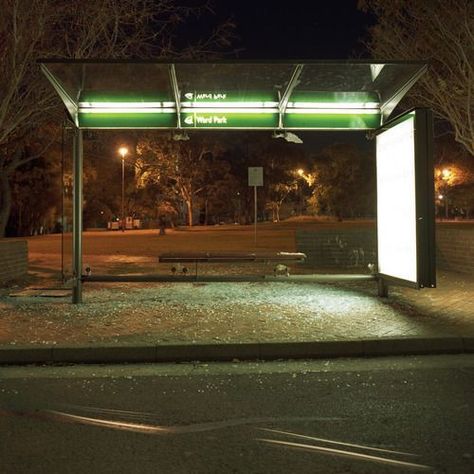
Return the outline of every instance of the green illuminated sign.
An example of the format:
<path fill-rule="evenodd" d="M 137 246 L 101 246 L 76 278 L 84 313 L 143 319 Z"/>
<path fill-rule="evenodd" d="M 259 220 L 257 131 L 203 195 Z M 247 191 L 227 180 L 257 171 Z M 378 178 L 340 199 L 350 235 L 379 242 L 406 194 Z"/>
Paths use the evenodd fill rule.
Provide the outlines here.
<path fill-rule="evenodd" d="M 255 106 L 252 104 L 274 104 L 278 103 L 278 98 L 276 93 L 261 92 L 255 91 L 229 91 L 186 91 L 182 93 L 181 100 L 183 104 L 195 103 L 198 107 L 202 103 L 222 103 L 223 105 L 227 103 L 239 103 L 244 105 L 242 106 Z"/>
<path fill-rule="evenodd" d="M 233 112 L 226 112 L 217 110 L 214 112 L 186 112 L 181 114 L 181 123 L 183 127 L 190 128 L 276 128 L 278 125 L 278 113 L 255 113 Z"/>
<path fill-rule="evenodd" d="M 279 128 L 279 102 L 269 93 L 231 91 L 227 92 L 211 91 L 183 92 L 180 119 L 182 128 L 272 129 Z M 376 94 L 365 92 L 316 92 L 300 91 L 291 95 L 282 118 L 284 128 L 299 129 L 370 129 L 380 127 L 381 119 Z M 175 101 L 158 94 L 97 93 L 93 91 L 86 91 L 80 97 L 78 118 L 80 127 L 87 128 L 174 128 L 178 127 Z"/>
<path fill-rule="evenodd" d="M 253 128 L 271 129 L 278 128 L 278 113 L 258 113 L 226 112 L 217 110 L 212 112 L 197 112 L 199 111 L 181 113 L 181 124 L 183 128 L 228 128 L 232 129 Z M 379 127 L 381 122 L 381 115 L 376 113 L 286 113 L 283 119 L 284 128 L 299 129 L 371 129 Z M 96 112 L 92 113 L 79 113 L 79 125 L 83 128 L 177 128 L 177 117 L 175 113 L 142 113 L 138 112 L 130 113 L 105 113 Z"/>
<path fill-rule="evenodd" d="M 177 117 L 175 113 L 138 113 L 79 113 L 79 126 L 82 128 L 176 128 Z"/>
<path fill-rule="evenodd" d="M 381 123 L 381 117 L 380 113 L 353 113 L 355 114 L 347 113 L 289 113 L 284 116 L 284 128 L 301 129 L 370 129 L 378 128 Z"/>

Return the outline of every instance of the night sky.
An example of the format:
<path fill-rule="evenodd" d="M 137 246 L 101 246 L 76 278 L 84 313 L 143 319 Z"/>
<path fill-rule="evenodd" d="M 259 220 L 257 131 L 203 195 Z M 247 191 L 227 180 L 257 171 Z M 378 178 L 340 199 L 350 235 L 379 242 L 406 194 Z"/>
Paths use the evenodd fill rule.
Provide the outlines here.
<path fill-rule="evenodd" d="M 374 22 L 374 18 L 357 10 L 357 0 L 284 0 L 215 0 L 214 7 L 218 18 L 232 18 L 236 25 L 238 38 L 235 43 L 236 47 L 241 50 L 237 56 L 243 59 L 343 59 L 353 57 L 361 57 L 363 50 L 359 41 L 366 33 L 368 27 Z"/>

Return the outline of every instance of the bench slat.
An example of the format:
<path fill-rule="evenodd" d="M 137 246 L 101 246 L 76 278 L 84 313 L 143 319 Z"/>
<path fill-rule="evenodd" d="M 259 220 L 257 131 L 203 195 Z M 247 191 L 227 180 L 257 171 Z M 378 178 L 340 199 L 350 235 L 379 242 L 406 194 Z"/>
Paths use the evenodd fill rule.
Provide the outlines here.
<path fill-rule="evenodd" d="M 265 262 L 270 261 L 277 262 L 304 261 L 306 257 L 305 253 L 293 252 L 281 252 L 272 254 L 264 253 L 227 253 L 206 252 L 202 253 L 166 253 L 159 256 L 158 261 L 162 263 L 188 263 L 211 262 L 219 263 L 242 262 Z"/>

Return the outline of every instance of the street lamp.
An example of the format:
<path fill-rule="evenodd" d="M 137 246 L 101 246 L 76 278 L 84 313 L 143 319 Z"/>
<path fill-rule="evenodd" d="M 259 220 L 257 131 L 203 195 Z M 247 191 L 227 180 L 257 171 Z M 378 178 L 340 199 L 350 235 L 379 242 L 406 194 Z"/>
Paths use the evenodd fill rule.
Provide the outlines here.
<path fill-rule="evenodd" d="M 120 147 L 118 151 L 119 155 L 121 156 L 122 164 L 122 190 L 121 211 L 121 224 L 122 232 L 126 231 L 125 230 L 125 225 L 124 204 L 124 194 L 125 196 L 124 189 L 124 163 L 125 157 L 128 153 L 128 149 L 125 147 Z"/>
<path fill-rule="evenodd" d="M 447 180 L 451 177 L 451 171 L 448 169 L 446 168 L 442 170 L 442 179 Z"/>
<path fill-rule="evenodd" d="M 444 187 L 443 185 L 444 191 L 444 196 L 443 196 L 445 208 L 445 218 L 449 220 L 449 202 L 448 197 L 449 183 L 453 175 L 452 171 L 448 168 L 444 168 L 441 173 L 442 180 L 445 182 Z"/>
<path fill-rule="evenodd" d="M 301 216 L 303 212 L 303 203 L 302 186 L 300 183 L 296 182 L 296 184 L 298 192 L 298 207 L 299 215 Z M 304 169 L 300 168 L 296 170 L 296 174 L 304 180 L 305 180 L 305 174 Z"/>

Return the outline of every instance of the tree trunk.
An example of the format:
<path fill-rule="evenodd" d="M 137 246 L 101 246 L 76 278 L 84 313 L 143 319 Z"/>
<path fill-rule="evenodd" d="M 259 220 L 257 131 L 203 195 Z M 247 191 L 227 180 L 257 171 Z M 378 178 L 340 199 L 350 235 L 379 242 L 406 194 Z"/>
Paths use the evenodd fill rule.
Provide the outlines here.
<path fill-rule="evenodd" d="M 187 224 L 188 226 L 192 226 L 193 224 L 193 211 L 192 200 L 186 200 L 187 212 Z"/>
<path fill-rule="evenodd" d="M 11 210 L 12 198 L 11 193 L 11 189 L 8 175 L 4 171 L 0 177 L 0 238 L 5 237 L 5 233 Z"/>

